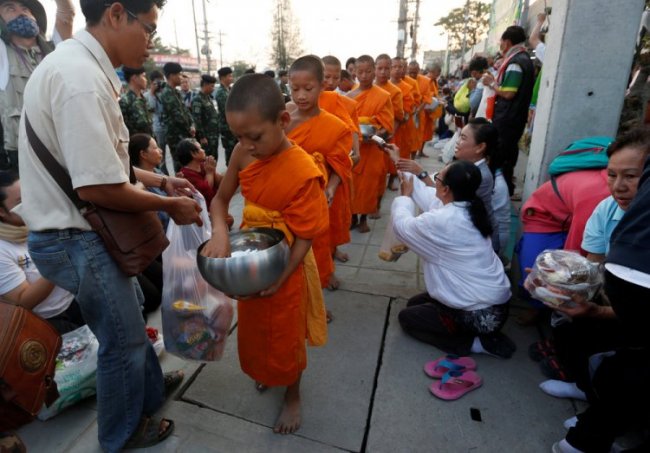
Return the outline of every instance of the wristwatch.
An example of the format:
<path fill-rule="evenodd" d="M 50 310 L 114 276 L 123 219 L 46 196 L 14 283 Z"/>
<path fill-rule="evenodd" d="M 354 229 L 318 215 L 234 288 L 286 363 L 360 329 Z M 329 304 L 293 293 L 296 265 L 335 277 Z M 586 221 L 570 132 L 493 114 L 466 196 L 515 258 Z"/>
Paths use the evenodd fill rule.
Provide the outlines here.
<path fill-rule="evenodd" d="M 428 172 L 425 170 L 423 171 L 417 175 L 417 178 L 421 180 L 423 180 L 429 176 Z"/>

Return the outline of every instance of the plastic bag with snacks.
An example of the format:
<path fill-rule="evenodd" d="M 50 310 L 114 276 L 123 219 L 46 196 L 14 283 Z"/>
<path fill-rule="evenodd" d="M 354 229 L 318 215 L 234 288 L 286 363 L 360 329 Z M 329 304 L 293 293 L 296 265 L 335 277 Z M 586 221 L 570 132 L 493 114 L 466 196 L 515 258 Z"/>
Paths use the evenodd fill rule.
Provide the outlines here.
<path fill-rule="evenodd" d="M 216 361 L 222 357 L 232 321 L 234 311 L 233 300 L 211 286 L 201 276 L 196 263 L 197 248 L 211 237 L 211 227 L 204 198 L 197 193 L 197 200 L 203 209 L 202 214 L 203 226 L 191 225 L 180 226 L 170 221 L 167 232 L 170 244 L 163 254 L 163 275 L 164 279 L 162 299 L 162 315 L 165 350 L 182 358 L 201 361 Z"/>
<path fill-rule="evenodd" d="M 546 250 L 538 255 L 533 269 L 524 282 L 524 287 L 530 292 L 532 296 L 550 307 L 569 306 L 573 304 L 572 299 L 573 295 L 579 295 L 588 300 L 592 299 L 599 289 L 602 283 L 602 273 L 598 264 L 591 262 L 576 252 L 561 250 Z"/>

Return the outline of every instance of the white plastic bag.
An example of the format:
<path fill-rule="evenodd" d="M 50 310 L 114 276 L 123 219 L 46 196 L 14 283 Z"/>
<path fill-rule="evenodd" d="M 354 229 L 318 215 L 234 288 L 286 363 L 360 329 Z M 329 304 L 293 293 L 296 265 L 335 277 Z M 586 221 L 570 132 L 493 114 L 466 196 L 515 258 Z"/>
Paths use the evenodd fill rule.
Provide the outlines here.
<path fill-rule="evenodd" d="M 491 120 L 492 118 L 493 109 L 494 101 L 496 94 L 495 90 L 488 86 L 484 86 L 482 92 L 482 97 L 478 108 L 475 116 L 478 118 L 485 118 Z M 492 103 L 492 107 L 490 109 L 490 103 Z"/>
<path fill-rule="evenodd" d="M 192 225 L 178 226 L 170 219 L 167 234 L 170 244 L 163 254 L 163 271 L 162 316 L 165 350 L 184 359 L 206 361 L 215 361 L 221 358 L 232 321 L 234 309 L 232 300 L 208 284 L 200 274 L 196 262 L 197 248 L 211 237 L 211 226 L 203 197 L 198 194 L 197 200 L 203 209 L 202 214 L 203 226 Z"/>
<path fill-rule="evenodd" d="M 447 164 L 452 161 L 455 153 L 456 144 L 460 136 L 460 129 L 457 129 L 451 139 L 446 143 L 444 147 L 441 155 L 443 163 Z"/>
<path fill-rule="evenodd" d="M 46 420 L 53 417 L 61 412 L 66 408 L 96 393 L 96 380 L 98 341 L 88 326 L 85 325 L 75 330 L 62 335 L 62 347 L 56 359 L 55 381 L 57 385 L 60 396 L 50 407 L 43 406 L 37 417 L 41 420 Z"/>
<path fill-rule="evenodd" d="M 390 262 L 396 261 L 404 254 L 408 251 L 408 247 L 399 240 L 396 235 L 393 227 L 392 214 L 388 221 L 378 255 L 380 259 Z M 398 172 L 400 178 L 409 177 L 401 172 Z"/>

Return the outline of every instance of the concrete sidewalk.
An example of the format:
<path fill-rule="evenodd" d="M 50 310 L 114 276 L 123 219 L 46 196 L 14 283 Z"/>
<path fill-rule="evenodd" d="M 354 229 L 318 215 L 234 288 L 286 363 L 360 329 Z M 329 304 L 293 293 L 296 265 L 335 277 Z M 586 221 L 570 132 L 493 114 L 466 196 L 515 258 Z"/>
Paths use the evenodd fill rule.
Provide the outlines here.
<path fill-rule="evenodd" d="M 203 365 L 184 361 L 163 352 L 161 360 L 165 369 L 184 368 L 188 377 L 183 386 L 164 407 L 163 414 L 175 420 L 176 428 L 171 438 L 148 451 L 163 452 L 275 452 L 328 452 L 332 451 L 369 452 L 499 452 L 503 451 L 548 452 L 552 444 L 564 436 L 563 421 L 577 412 L 573 401 L 550 398 L 539 390 L 538 385 L 544 379 L 535 363 L 527 358 L 527 346 L 540 337 L 535 328 L 522 328 L 510 320 L 504 330 L 517 344 L 519 349 L 511 360 L 503 360 L 481 355 L 475 357 L 484 385 L 455 402 L 440 401 L 431 395 L 428 388 L 433 382 L 422 371 L 423 364 L 444 354 L 440 351 L 406 336 L 397 323 L 397 314 L 409 297 L 425 289 L 419 259 L 409 252 L 394 264 L 381 261 L 377 255 L 389 216 L 390 202 L 397 192 L 387 192 L 381 219 L 371 222 L 371 232 L 366 235 L 353 231 L 351 243 L 342 248 L 351 255 L 346 264 L 337 263 L 337 273 L 343 284 L 336 292 L 325 291 L 327 305 L 335 317 L 329 328 L 330 340 L 326 347 L 309 349 L 309 363 L 302 380 L 303 425 L 296 435 L 276 436 L 271 430 L 281 403 L 283 390 L 275 387 L 260 395 L 254 388 L 254 383 L 240 370 L 235 335 L 231 336 L 222 361 Z M 19 431 L 30 452 L 98 452 L 95 403 L 91 398 L 47 422 L 34 422 Z M 436 157 L 421 160 L 426 169 L 431 170 L 441 167 Z M 470 409 L 479 410 L 481 421 L 471 420 Z M 511 311 L 513 320 L 521 309 L 515 305 Z"/>

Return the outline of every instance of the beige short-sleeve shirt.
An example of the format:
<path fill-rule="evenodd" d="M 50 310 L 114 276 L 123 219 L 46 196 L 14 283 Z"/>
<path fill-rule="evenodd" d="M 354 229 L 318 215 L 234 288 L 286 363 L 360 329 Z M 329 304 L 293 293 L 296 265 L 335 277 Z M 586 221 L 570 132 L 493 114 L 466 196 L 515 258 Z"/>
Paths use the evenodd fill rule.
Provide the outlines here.
<path fill-rule="evenodd" d="M 77 33 L 74 38 L 63 42 L 41 62 L 32 75 L 26 87 L 19 136 L 19 163 L 22 203 L 14 209 L 32 231 L 73 228 L 88 230 L 92 229 L 73 204 L 50 175 L 30 146 L 25 131 L 24 118 L 26 114 L 37 135 L 59 163 L 69 172 L 74 189 L 86 186 L 123 183 L 128 181 L 129 162 L 128 149 L 129 135 L 119 107 L 118 100 L 121 83 L 104 49 L 92 35 L 85 30 Z"/>

